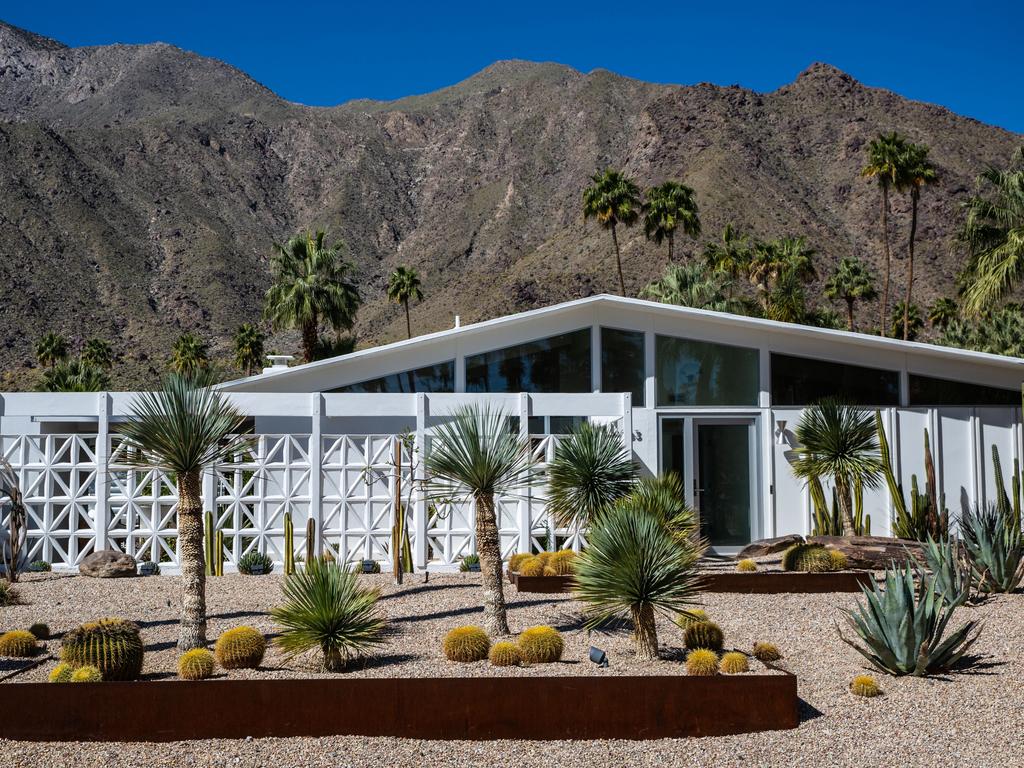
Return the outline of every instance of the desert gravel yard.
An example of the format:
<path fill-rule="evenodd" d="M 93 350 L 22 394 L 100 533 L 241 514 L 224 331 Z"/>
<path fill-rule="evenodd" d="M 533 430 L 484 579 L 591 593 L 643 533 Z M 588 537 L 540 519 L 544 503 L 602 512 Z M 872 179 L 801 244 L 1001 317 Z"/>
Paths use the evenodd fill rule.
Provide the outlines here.
<path fill-rule="evenodd" d="M 705 595 L 704 607 L 726 632 L 726 647 L 748 650 L 756 639 L 775 642 L 786 655 L 782 665 L 797 675 L 803 711 L 799 730 L 713 738 L 635 742 L 433 742 L 348 737 L 187 742 L 174 744 L 38 743 L 0 742 L 0 755 L 15 766 L 372 766 L 465 766 L 471 762 L 495 765 L 560 764 L 583 759 L 589 766 L 846 766 L 1019 766 L 1024 758 L 1024 594 L 993 598 L 979 607 L 960 609 L 955 619 L 980 616 L 986 624 L 975 650 L 982 662 L 972 670 L 930 679 L 877 677 L 886 695 L 875 699 L 857 699 L 846 690 L 850 679 L 865 668 L 860 656 L 839 641 L 834 624 L 842 619 L 839 608 L 855 603 L 855 595 Z M 439 650 L 442 637 L 452 627 L 481 621 L 479 574 L 433 574 L 426 585 L 418 574 L 396 589 L 387 574 L 360 577 L 381 587 L 383 607 L 394 629 L 375 658 L 342 674 L 363 676 L 676 674 L 682 672 L 682 632 L 663 619 L 658 627 L 665 660 L 647 663 L 633 661 L 628 630 L 588 637 L 579 627 L 581 606 L 566 595 L 519 594 L 506 587 L 513 631 L 546 622 L 565 632 L 566 648 L 563 663 L 510 670 L 448 662 Z M 56 636 L 85 621 L 113 614 L 139 621 L 146 646 L 144 678 L 173 679 L 179 581 L 173 576 L 104 581 L 60 574 L 28 574 L 18 586 L 21 604 L 0 609 L 0 629 L 24 628 L 36 621 L 47 622 Z M 279 600 L 281 576 L 229 575 L 208 580 L 209 638 L 239 623 L 253 625 L 270 636 L 274 629 L 266 611 Z M 286 677 L 320 675 L 312 659 L 285 663 L 271 646 L 259 671 L 232 670 L 231 676 Z M 585 659 L 591 641 L 608 651 L 612 667 L 600 671 Z M 14 677 L 11 683 L 45 680 L 54 660 Z M 32 706 L 16 697 L 17 687 L 4 688 L 6 706 Z M 2 659 L 0 675 L 24 666 L 22 660 Z M 59 653 L 59 637 L 46 643 L 48 653 Z"/>

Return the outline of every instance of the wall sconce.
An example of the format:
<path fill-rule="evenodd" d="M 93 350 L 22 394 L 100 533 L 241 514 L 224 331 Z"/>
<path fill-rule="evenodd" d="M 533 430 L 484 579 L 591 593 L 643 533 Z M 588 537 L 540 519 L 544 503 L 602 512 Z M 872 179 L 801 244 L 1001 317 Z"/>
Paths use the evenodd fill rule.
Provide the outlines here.
<path fill-rule="evenodd" d="M 776 444 L 783 445 L 787 444 L 786 435 L 786 430 L 787 420 L 779 420 L 776 422 L 775 439 Z"/>
<path fill-rule="evenodd" d="M 632 438 L 634 442 L 642 442 L 642 432 L 639 430 L 634 430 L 633 433 Z"/>

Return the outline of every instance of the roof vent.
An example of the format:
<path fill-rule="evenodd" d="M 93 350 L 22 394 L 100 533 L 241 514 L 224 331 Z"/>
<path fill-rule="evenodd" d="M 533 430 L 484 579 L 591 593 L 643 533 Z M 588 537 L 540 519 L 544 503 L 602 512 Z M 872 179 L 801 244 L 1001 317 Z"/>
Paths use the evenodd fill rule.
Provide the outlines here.
<path fill-rule="evenodd" d="M 266 355 L 267 359 L 270 363 L 270 367 L 265 367 L 262 372 L 264 374 L 271 372 L 283 370 L 287 369 L 291 361 L 294 359 L 292 355 Z"/>

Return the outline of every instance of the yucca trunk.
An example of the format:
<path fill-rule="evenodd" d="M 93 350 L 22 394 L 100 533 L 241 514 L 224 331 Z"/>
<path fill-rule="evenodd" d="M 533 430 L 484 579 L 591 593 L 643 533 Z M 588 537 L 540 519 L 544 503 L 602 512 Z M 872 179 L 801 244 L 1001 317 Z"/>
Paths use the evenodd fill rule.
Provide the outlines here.
<path fill-rule="evenodd" d="M 619 244 L 617 238 L 616 225 L 612 223 L 611 232 L 616 258 L 619 282 L 620 284 L 620 292 L 623 297 L 626 296 Z"/>
<path fill-rule="evenodd" d="M 888 194 L 888 188 L 884 183 L 881 187 L 881 223 L 885 262 L 885 276 L 883 293 L 880 310 L 880 323 L 879 327 L 880 335 L 886 336 L 887 311 L 890 289 L 891 267 L 891 256 L 888 232 L 888 211 L 889 207 Z"/>
<path fill-rule="evenodd" d="M 912 204 L 912 213 L 910 234 L 908 244 L 908 269 L 906 295 L 904 304 L 903 331 L 903 339 L 908 341 L 909 335 L 909 312 L 912 294 L 914 259 L 914 251 L 916 234 L 918 211 L 918 204 L 919 196 L 916 188 L 911 192 Z"/>
<path fill-rule="evenodd" d="M 502 564 L 499 533 L 496 520 L 494 494 L 486 493 L 476 496 L 476 545 L 479 558 L 483 589 L 484 621 L 485 628 L 491 637 L 502 636 L 510 634 L 507 621 L 502 579 Z"/>
<path fill-rule="evenodd" d="M 856 535 L 849 484 L 845 477 L 837 476 L 835 478 L 836 493 L 841 514 L 841 518 L 843 531 L 843 536 L 848 537 Z"/>
<path fill-rule="evenodd" d="M 634 638 L 636 657 L 642 660 L 658 660 L 658 643 L 653 605 L 645 603 L 638 606 L 632 606 L 631 611 L 634 628 Z"/>
<path fill-rule="evenodd" d="M 324 670 L 330 672 L 338 672 L 343 670 L 346 665 L 346 660 L 344 655 L 338 648 L 323 648 L 324 660 Z"/>
<path fill-rule="evenodd" d="M 178 650 L 183 651 L 206 646 L 205 564 L 204 559 L 202 509 L 201 476 L 197 470 L 178 474 L 178 529 L 177 550 L 182 581 L 181 616 L 179 631 Z"/>

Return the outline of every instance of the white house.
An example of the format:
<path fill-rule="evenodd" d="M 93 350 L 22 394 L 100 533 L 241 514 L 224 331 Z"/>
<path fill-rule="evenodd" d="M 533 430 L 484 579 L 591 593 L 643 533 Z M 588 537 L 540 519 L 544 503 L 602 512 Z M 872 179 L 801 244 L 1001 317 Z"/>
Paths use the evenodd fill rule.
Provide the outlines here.
<path fill-rule="evenodd" d="M 790 471 L 794 428 L 804 407 L 831 393 L 882 413 L 898 475 L 909 490 L 911 474 L 923 478 L 925 432 L 931 445 L 938 484 L 951 512 L 994 498 L 996 447 L 1006 485 L 1022 451 L 1020 402 L 1024 360 L 601 295 L 414 338 L 311 364 L 268 368 L 263 374 L 220 385 L 251 418 L 260 443 L 250 456 L 210 474 L 204 487 L 208 505 L 224 534 L 229 562 L 257 547 L 280 559 L 284 514 L 291 513 L 298 543 L 308 517 L 314 518 L 320 544 L 342 559 L 386 559 L 393 510 L 396 446 L 400 444 L 416 566 L 450 566 L 473 550 L 471 508 L 435 509 L 417 495 L 413 477 L 433 425 L 462 403 L 488 401 L 507 409 L 513 427 L 534 437 L 540 459 L 550 458 L 559 437 L 584 418 L 617 424 L 646 472 L 677 471 L 715 549 L 729 552 L 756 538 L 811 531 L 811 505 L 806 490 Z M 70 566 L 94 548 L 117 546 L 139 556 L 174 561 L 173 489 L 167 479 L 119 465 L 117 425 L 131 405 L 132 393 L 72 394 L 15 393 L 0 395 L 0 439 L 4 453 L 21 474 L 33 530 L 33 556 Z M 501 499 L 501 533 L 506 554 L 541 546 L 579 546 L 579 532 L 550 530 L 540 487 L 529 498 Z M 889 533 L 891 508 L 886 487 L 867 491 L 864 504 L 876 535 Z"/>

